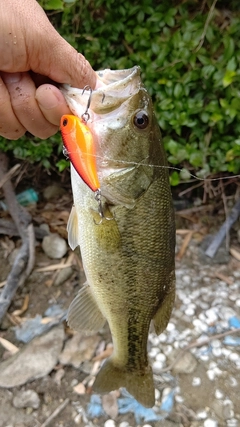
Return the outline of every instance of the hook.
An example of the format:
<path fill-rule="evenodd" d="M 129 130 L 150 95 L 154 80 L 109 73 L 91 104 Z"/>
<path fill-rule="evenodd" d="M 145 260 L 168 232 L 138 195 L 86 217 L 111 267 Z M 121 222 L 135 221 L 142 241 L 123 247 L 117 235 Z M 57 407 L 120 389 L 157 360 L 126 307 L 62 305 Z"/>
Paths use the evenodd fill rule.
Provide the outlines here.
<path fill-rule="evenodd" d="M 83 88 L 82 95 L 83 95 L 86 90 L 90 91 L 89 97 L 86 108 L 85 112 L 81 116 L 85 123 L 89 120 L 90 116 L 88 112 L 88 111 L 90 107 L 91 102 L 92 94 L 93 91 L 91 87 L 87 85 Z"/>
<path fill-rule="evenodd" d="M 101 190 L 99 189 L 98 188 L 95 192 L 95 200 L 97 201 L 98 205 L 98 213 L 100 217 L 100 220 L 97 224 L 94 219 L 94 221 L 96 225 L 100 225 L 103 221 L 103 219 L 109 220 L 113 220 L 113 218 L 111 217 L 106 217 L 104 214 L 101 198 Z"/>

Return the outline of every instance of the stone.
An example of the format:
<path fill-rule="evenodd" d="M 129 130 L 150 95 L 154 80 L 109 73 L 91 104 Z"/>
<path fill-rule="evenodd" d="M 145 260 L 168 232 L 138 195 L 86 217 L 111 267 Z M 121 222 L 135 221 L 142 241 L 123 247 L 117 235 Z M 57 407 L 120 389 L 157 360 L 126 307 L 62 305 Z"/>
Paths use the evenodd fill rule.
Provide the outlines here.
<path fill-rule="evenodd" d="M 33 390 L 29 389 L 30 390 L 22 391 L 18 392 L 16 396 L 14 397 L 13 402 L 13 406 L 16 408 L 28 408 L 38 409 L 40 405 L 40 399 L 37 393 Z"/>
<path fill-rule="evenodd" d="M 61 285 L 68 280 L 71 276 L 73 272 L 73 271 L 72 267 L 67 267 L 65 268 L 60 270 L 57 275 L 56 279 L 54 281 L 54 286 L 59 286 Z"/>
<path fill-rule="evenodd" d="M 51 258 L 54 259 L 61 259 L 66 253 L 68 249 L 67 245 L 65 240 L 56 233 L 52 233 L 49 235 L 44 237 L 42 243 L 42 248 L 46 255 Z"/>
<path fill-rule="evenodd" d="M 108 420 L 104 423 L 104 427 L 115 427 L 116 425 L 114 421 L 115 420 L 110 419 Z"/>
<path fill-rule="evenodd" d="M 52 200 L 52 199 L 63 195 L 66 191 L 56 183 L 51 185 L 50 185 L 45 188 L 43 192 L 43 196 L 45 200 Z"/>
<path fill-rule="evenodd" d="M 22 385 L 38 378 L 41 378 L 50 373 L 57 363 L 63 345 L 64 333 L 63 325 L 52 328 L 48 333 L 37 337 L 27 344 L 17 353 L 0 364 L 0 387 L 6 388 L 10 388 Z"/>
<path fill-rule="evenodd" d="M 194 372 L 197 366 L 197 361 L 193 355 L 189 352 L 185 352 L 182 357 L 177 361 L 173 367 L 173 369 L 174 373 L 182 373 L 189 374 Z"/>
<path fill-rule="evenodd" d="M 72 338 L 67 341 L 65 346 L 59 358 L 60 363 L 64 365 L 71 365 L 75 368 L 79 368 L 83 362 L 91 360 L 99 343 L 100 339 L 99 335 L 91 335 L 87 336 L 86 334 L 82 333 L 76 333 Z M 90 371 L 92 367 L 92 364 L 90 364 Z"/>

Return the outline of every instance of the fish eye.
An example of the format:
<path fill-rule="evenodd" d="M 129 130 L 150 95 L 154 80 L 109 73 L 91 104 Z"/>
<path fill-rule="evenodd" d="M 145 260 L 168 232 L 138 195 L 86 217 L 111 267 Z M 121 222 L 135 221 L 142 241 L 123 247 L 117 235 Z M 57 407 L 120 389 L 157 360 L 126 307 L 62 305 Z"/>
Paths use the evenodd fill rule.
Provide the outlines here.
<path fill-rule="evenodd" d="M 142 129 L 146 129 L 149 123 L 149 119 L 148 116 L 145 111 L 139 111 L 134 115 L 133 122 L 134 124 L 137 128 Z"/>
<path fill-rule="evenodd" d="M 67 126 L 68 122 L 68 120 L 69 119 L 65 118 L 62 123 L 64 127 Z"/>

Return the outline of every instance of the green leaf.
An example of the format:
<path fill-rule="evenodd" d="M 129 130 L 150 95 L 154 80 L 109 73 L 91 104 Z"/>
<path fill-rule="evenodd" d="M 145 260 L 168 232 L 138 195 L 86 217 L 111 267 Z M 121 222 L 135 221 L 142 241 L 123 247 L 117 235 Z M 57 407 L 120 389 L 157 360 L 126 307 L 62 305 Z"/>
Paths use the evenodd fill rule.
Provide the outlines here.
<path fill-rule="evenodd" d="M 176 186 L 178 185 L 180 181 L 179 177 L 179 173 L 176 171 L 174 171 L 170 176 L 170 182 L 171 186 Z"/>
<path fill-rule="evenodd" d="M 226 71 L 226 72 L 222 80 L 223 86 L 226 87 L 230 85 L 233 81 L 236 74 L 236 72 L 234 71 Z"/>
<path fill-rule="evenodd" d="M 181 180 L 187 181 L 188 180 L 191 178 L 191 174 L 190 173 L 186 168 L 182 168 L 180 172 L 180 176 Z"/>
<path fill-rule="evenodd" d="M 61 0 L 46 0 L 45 4 L 44 5 L 44 9 L 49 10 L 62 10 L 63 8 L 63 1 Z"/>

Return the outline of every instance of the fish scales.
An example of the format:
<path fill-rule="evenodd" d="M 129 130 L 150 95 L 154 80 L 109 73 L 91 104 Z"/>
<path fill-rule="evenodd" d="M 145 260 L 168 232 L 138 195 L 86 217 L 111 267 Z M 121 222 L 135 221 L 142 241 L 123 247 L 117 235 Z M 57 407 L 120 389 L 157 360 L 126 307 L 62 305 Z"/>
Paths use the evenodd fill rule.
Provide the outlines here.
<path fill-rule="evenodd" d="M 97 331 L 107 319 L 111 331 L 114 351 L 111 357 L 105 362 L 97 376 L 93 388 L 97 392 L 104 393 L 124 386 L 138 401 L 147 407 L 154 406 L 154 387 L 151 368 L 148 361 L 147 344 L 149 327 L 152 319 L 157 335 L 166 328 L 174 304 L 175 288 L 174 261 L 175 245 L 175 222 L 169 183 L 168 171 L 159 128 L 152 109 L 151 99 L 142 85 L 138 66 L 124 73 L 107 71 L 111 78 L 104 78 L 104 71 L 100 76 L 106 85 L 103 89 L 98 89 L 95 100 L 91 105 L 89 127 L 92 131 L 96 142 L 97 166 L 102 194 L 102 202 L 105 218 L 100 222 L 94 194 L 81 179 L 72 166 L 71 171 L 72 187 L 75 207 L 68 224 L 69 242 L 73 248 L 78 244 L 80 248 L 87 281 L 69 308 L 68 319 L 70 326 L 78 330 Z M 73 113 L 79 116 L 86 103 L 81 98 L 72 102 L 71 89 L 64 89 L 64 95 Z M 142 129 L 134 124 L 135 117 L 140 114 L 141 118 L 138 124 L 142 125 L 142 113 L 148 117 Z M 104 91 L 104 102 L 99 95 L 99 91 Z M 103 105 L 101 110 L 100 100 Z"/>

